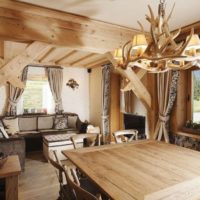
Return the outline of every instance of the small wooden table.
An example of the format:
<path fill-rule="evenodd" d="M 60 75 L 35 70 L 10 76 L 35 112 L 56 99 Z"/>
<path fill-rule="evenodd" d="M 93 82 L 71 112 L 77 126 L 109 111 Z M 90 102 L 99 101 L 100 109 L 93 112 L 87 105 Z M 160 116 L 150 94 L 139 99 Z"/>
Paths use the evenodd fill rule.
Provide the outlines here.
<path fill-rule="evenodd" d="M 0 169 L 0 178 L 5 178 L 6 190 L 5 192 L 6 200 L 18 200 L 18 177 L 21 171 L 21 169 L 19 159 L 17 155 L 12 155 L 14 156 L 9 156 L 5 164 Z"/>
<path fill-rule="evenodd" d="M 64 155 L 66 156 L 96 184 L 112 199 L 117 200 L 160 200 L 158 199 L 167 200 L 200 200 L 200 152 L 173 145 L 155 141 L 146 140 L 144 141 L 137 141 L 127 144 L 123 144 L 107 145 L 99 147 L 85 148 L 76 150 L 64 151 Z"/>

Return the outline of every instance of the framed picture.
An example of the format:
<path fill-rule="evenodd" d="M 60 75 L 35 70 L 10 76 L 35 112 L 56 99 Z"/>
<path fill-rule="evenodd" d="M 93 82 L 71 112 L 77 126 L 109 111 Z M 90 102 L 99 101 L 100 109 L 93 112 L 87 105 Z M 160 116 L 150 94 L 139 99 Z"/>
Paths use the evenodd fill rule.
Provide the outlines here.
<path fill-rule="evenodd" d="M 9 137 L 7 133 L 4 128 L 5 127 L 0 127 L 0 131 L 3 135 L 4 137 L 8 139 Z"/>

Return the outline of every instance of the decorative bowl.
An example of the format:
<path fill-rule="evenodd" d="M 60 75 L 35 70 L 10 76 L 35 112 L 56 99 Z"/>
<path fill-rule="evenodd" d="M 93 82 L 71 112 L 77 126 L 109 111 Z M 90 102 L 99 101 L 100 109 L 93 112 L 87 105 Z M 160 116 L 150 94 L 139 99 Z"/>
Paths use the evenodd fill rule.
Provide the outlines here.
<path fill-rule="evenodd" d="M 8 156 L 1 152 L 0 153 L 0 168 L 4 165 L 7 160 L 7 158 Z"/>

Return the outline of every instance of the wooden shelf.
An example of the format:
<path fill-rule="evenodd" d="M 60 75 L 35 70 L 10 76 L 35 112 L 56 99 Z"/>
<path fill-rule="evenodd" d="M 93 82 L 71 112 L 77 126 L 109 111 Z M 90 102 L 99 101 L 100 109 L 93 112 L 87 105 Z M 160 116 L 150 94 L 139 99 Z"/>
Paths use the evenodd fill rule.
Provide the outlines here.
<path fill-rule="evenodd" d="M 173 134 L 184 136 L 196 139 L 200 140 L 200 132 L 199 134 L 197 133 L 193 133 L 185 132 L 180 130 L 180 131 L 173 132 Z"/>

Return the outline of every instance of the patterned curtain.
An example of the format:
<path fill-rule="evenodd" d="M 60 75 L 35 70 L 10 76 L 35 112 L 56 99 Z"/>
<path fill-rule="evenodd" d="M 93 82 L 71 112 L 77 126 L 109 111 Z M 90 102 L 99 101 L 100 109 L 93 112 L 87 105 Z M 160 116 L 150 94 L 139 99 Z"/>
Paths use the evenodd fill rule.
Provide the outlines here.
<path fill-rule="evenodd" d="M 19 88 L 14 86 L 10 83 L 8 83 L 8 98 L 7 115 L 10 116 L 15 116 L 17 113 L 17 104 L 22 95 L 24 91 L 24 89 L 23 88 Z M 22 72 L 21 79 L 21 80 L 24 84 L 25 86 L 27 79 L 28 69 L 28 65 L 27 68 L 26 66 Z"/>
<path fill-rule="evenodd" d="M 154 138 L 160 141 L 164 135 L 165 142 L 169 143 L 169 125 L 170 115 L 176 98 L 177 92 L 177 84 L 179 77 L 179 71 L 168 71 L 170 72 L 163 73 L 159 73 L 157 76 L 157 86 L 158 94 L 159 114 L 159 118 L 156 126 Z"/>
<path fill-rule="evenodd" d="M 110 86 L 111 68 L 112 64 L 108 64 L 103 66 L 102 75 L 102 127 L 103 139 L 106 144 L 106 142 L 107 138 L 110 132 L 110 122 L 109 118 L 110 110 Z"/>
<path fill-rule="evenodd" d="M 123 89 L 126 85 L 126 83 L 125 78 L 122 78 L 121 80 L 121 84 L 120 99 L 120 111 L 123 113 L 133 113 L 134 105 L 133 103 L 134 99 L 134 94 L 132 90 L 128 91 L 123 91 Z"/>
<path fill-rule="evenodd" d="M 55 68 L 51 67 L 47 67 L 46 70 L 50 87 L 55 103 L 55 112 L 58 113 L 62 113 L 63 111 L 62 99 L 61 97 L 63 81 L 63 69 L 58 67 Z"/>

